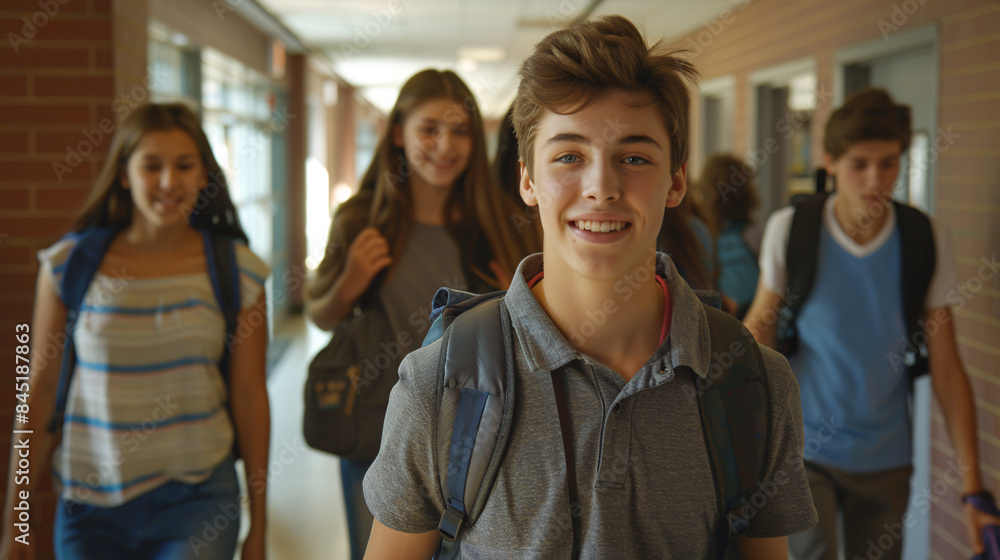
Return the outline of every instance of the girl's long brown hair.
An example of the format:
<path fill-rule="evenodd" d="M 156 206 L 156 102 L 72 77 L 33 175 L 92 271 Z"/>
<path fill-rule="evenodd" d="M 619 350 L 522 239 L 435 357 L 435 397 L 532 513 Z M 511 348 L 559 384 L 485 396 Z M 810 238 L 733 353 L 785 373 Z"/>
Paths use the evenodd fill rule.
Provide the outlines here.
<path fill-rule="evenodd" d="M 113 227 L 122 229 L 130 225 L 133 215 L 132 195 L 120 183 L 129 159 L 144 135 L 150 132 L 179 129 L 188 134 L 197 146 L 208 180 L 207 186 L 201 190 L 193 208 L 189 209 L 188 223 L 193 227 L 232 237 L 247 243 L 247 237 L 240 223 L 236 209 L 230 197 L 225 175 L 213 154 L 207 138 L 195 113 L 184 104 L 145 104 L 136 108 L 121 121 L 112 140 L 108 155 L 89 196 L 71 226 L 72 231 L 77 232 L 93 227 Z"/>
<path fill-rule="evenodd" d="M 527 252 L 524 241 L 513 232 L 513 220 L 518 211 L 512 200 L 498 188 L 492 175 L 487 158 L 482 117 L 472 93 L 454 72 L 429 69 L 416 74 L 405 83 L 395 104 L 387 118 L 387 123 L 357 194 L 339 207 L 332 224 L 325 254 L 307 291 L 307 296 L 313 299 L 320 297 L 330 289 L 345 267 L 347 249 L 360 230 L 368 226 L 376 226 L 389 242 L 391 254 L 399 257 L 414 221 L 412 201 L 408 178 L 411 173 L 403 150 L 392 141 L 394 126 L 401 126 L 414 109 L 427 101 L 449 99 L 459 104 L 468 115 L 473 144 L 467 169 L 457 178 L 447 206 L 445 216 L 461 216 L 460 222 L 448 224 L 460 248 L 463 261 L 481 282 L 501 288 L 488 267 L 489 260 L 495 260 L 510 275 Z M 462 117 L 456 112 L 454 120 Z"/>

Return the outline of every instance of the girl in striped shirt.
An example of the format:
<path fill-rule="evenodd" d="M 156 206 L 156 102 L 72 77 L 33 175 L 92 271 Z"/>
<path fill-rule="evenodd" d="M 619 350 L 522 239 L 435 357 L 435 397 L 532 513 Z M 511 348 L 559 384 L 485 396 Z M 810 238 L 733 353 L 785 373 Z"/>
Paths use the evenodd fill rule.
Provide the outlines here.
<path fill-rule="evenodd" d="M 58 438 L 45 429 L 54 412 L 63 344 L 56 344 L 66 324 L 67 308 L 59 286 L 64 276 L 75 274 L 65 264 L 80 236 L 70 235 L 39 253 L 40 266 L 31 334 L 33 342 L 30 376 L 30 417 L 25 429 L 32 429 L 32 454 L 40 467 L 51 457 L 55 484 L 60 494 L 55 523 L 55 552 L 60 559 L 126 558 L 135 559 L 231 559 L 235 553 L 242 509 L 234 464 L 234 444 L 238 445 L 249 484 L 250 529 L 242 549 L 242 560 L 265 558 L 265 486 L 270 424 L 265 379 L 267 328 L 264 283 L 269 268 L 249 250 L 223 175 L 195 113 L 181 104 L 136 107 L 120 124 L 95 187 L 71 230 L 76 234 L 104 226 L 117 230 L 86 292 L 72 336 L 77 356 Z M 234 238 L 240 297 L 237 337 L 225 341 L 226 324 L 210 278 L 202 232 Z M 2 557 L 31 558 L 32 548 L 14 540 L 11 497 L 24 489 L 33 494 L 41 473 L 32 473 L 28 486 L 20 485 L 11 469 Z M 224 381 L 218 364 L 228 343 L 230 350 L 228 386 Z"/>

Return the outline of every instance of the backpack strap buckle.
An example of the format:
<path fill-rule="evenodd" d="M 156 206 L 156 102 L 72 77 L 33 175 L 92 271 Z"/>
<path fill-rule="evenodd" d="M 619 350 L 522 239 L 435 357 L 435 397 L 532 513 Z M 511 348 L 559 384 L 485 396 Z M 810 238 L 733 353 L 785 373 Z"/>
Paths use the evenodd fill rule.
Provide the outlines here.
<path fill-rule="evenodd" d="M 466 514 L 449 503 L 443 513 L 439 524 L 438 529 L 444 538 L 450 541 L 454 541 L 461 532 L 465 521 Z"/>

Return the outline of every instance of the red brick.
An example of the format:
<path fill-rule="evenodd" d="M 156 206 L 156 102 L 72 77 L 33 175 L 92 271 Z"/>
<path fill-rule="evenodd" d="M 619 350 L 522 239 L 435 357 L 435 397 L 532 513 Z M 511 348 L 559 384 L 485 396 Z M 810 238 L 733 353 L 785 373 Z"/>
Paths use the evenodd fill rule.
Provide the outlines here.
<path fill-rule="evenodd" d="M 23 31 L 31 32 L 31 28 L 25 29 L 26 25 L 21 18 L 8 18 L 0 19 L 0 30 L 7 30 L 24 38 L 24 40 L 17 45 L 18 51 L 36 41 L 75 40 L 113 40 L 110 21 L 104 19 L 96 20 L 88 20 L 60 18 L 58 14 L 53 18 L 49 18 L 45 25 L 39 27 L 34 25 L 35 33 L 30 38 Z"/>
<path fill-rule="evenodd" d="M 6 272 L 0 274 L 0 285 L 4 285 L 4 290 L 10 293 L 24 293 L 29 294 L 34 293 L 36 277 L 36 273 L 18 273 Z M 67 228 L 63 226 L 62 231 L 65 231 Z"/>
<path fill-rule="evenodd" d="M 0 189 L 0 210 L 25 210 L 29 209 L 30 203 L 30 194 L 29 190 L 25 188 L 19 189 Z"/>
<path fill-rule="evenodd" d="M 111 97 L 114 89 L 114 79 L 110 77 L 65 77 L 35 76 L 34 94 L 41 97 L 50 96 L 56 96 L 60 97 L 69 95 L 76 96 L 94 96 Z"/>
<path fill-rule="evenodd" d="M 0 244 L 0 264 L 6 266 L 15 265 L 30 265 L 34 263 L 34 258 L 30 249 L 28 246 L 20 246 L 5 244 Z"/>
<path fill-rule="evenodd" d="M 13 49 L 0 49 L 0 67 L 41 68 L 65 68 L 69 69 L 78 68 L 86 68 L 88 64 L 87 51 L 82 49 L 34 48 L 34 44 L 30 43 L 19 47 L 17 54 Z"/>
<path fill-rule="evenodd" d="M 20 161 L 16 162 L 5 162 L 3 165 L 4 170 L 3 175 L 5 180 L 14 181 L 52 180 L 56 178 L 53 170 L 52 163 L 48 161 Z"/>
<path fill-rule="evenodd" d="M 44 8 L 40 4 L 40 0 L 4 0 L 2 7 L 3 12 L 26 12 L 23 14 L 30 18 L 35 12 L 42 11 L 44 14 Z M 79 12 L 87 10 L 87 4 L 85 0 L 64 0 L 56 2 L 59 11 L 55 14 L 58 18 L 58 13 L 67 12 Z"/>
<path fill-rule="evenodd" d="M 40 153 L 58 152 L 65 155 L 67 146 L 73 147 L 84 138 L 83 133 L 79 132 L 52 133 L 46 132 L 36 132 L 35 152 Z"/>
<path fill-rule="evenodd" d="M 92 13 L 111 13 L 112 10 L 111 5 L 111 0 L 90 0 L 91 8 Z"/>
<path fill-rule="evenodd" d="M 28 78 L 25 76 L 3 76 L 0 80 L 0 97 L 7 96 L 26 96 L 28 93 Z"/>
<path fill-rule="evenodd" d="M 114 64 L 114 57 L 112 49 L 97 48 L 94 49 L 95 57 L 95 68 L 111 68 Z"/>
<path fill-rule="evenodd" d="M 80 208 L 90 193 L 90 189 L 70 188 L 72 189 L 61 188 L 55 189 L 41 188 L 36 190 L 36 207 L 40 210 L 46 210 L 67 209 L 74 210 Z"/>
<path fill-rule="evenodd" d="M 28 151 L 28 134 L 24 132 L 0 132 L 0 152 L 5 153 L 23 153 Z"/>
<path fill-rule="evenodd" d="M 90 120 L 90 108 L 85 105 L 0 105 L 0 122 L 8 125 L 79 124 L 87 124 Z"/>

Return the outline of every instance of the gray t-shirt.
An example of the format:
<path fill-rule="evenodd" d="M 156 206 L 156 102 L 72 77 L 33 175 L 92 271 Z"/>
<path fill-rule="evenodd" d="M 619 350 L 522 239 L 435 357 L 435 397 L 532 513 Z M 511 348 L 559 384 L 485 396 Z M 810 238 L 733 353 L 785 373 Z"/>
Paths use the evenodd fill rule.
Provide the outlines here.
<path fill-rule="evenodd" d="M 404 353 L 419 347 L 429 327 L 430 306 L 435 292 L 442 287 L 467 290 L 466 281 L 462 271 L 459 247 L 445 226 L 414 223 L 404 249 L 391 274 L 387 277 L 380 290 L 381 302 L 398 341 L 399 334 L 405 331 L 413 342 L 409 348 L 404 348 Z"/>
<path fill-rule="evenodd" d="M 525 282 L 543 269 L 541 254 L 526 258 L 519 267 L 507 298 L 514 328 L 517 369 L 514 421 L 504 462 L 480 519 L 463 531 L 463 559 L 570 558 L 572 531 L 563 448 L 549 370 L 566 371 L 582 519 L 581 559 L 634 558 L 700 559 L 714 557 L 713 537 L 721 521 L 694 389 L 696 378 L 706 378 L 712 358 L 704 308 L 665 255 L 660 254 L 658 268 L 667 280 L 674 306 L 670 336 L 630 381 L 570 346 L 534 298 Z M 380 453 L 364 480 L 365 500 L 377 519 L 389 528 L 412 533 L 435 531 L 444 507 L 438 476 L 436 431 L 438 422 L 435 381 L 440 342 L 407 355 L 400 369 L 400 379 L 391 396 Z M 784 536 L 806 530 L 817 521 L 802 463 L 803 439 L 798 387 L 783 356 L 761 346 L 770 388 L 770 444 L 761 491 L 750 498 L 750 537 Z M 632 295 L 625 289 L 617 295 L 623 299 Z"/>

